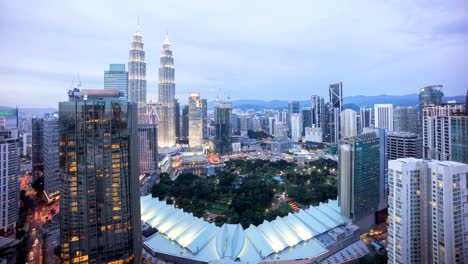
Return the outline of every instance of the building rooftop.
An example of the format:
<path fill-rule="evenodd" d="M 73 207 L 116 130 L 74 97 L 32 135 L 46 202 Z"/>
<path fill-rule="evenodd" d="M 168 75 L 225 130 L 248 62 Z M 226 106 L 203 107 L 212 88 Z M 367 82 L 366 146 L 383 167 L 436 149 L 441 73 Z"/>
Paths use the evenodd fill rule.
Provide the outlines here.
<path fill-rule="evenodd" d="M 156 253 L 193 260 L 207 262 L 235 262 L 256 263 L 266 261 L 280 261 L 310 258 L 319 258 L 329 252 L 329 246 L 350 237 L 359 229 L 350 223 L 350 220 L 340 214 L 340 210 L 336 199 L 295 213 L 290 213 L 284 217 L 278 217 L 272 221 L 265 221 L 258 226 L 250 225 L 246 230 L 239 224 L 224 224 L 221 228 L 215 225 L 184 211 L 148 195 L 141 198 L 141 215 L 143 226 L 156 228 L 158 232 L 144 240 L 145 248 Z M 349 254 L 344 258 L 351 259 L 354 258 Z M 352 241 L 351 246 L 358 242 Z"/>

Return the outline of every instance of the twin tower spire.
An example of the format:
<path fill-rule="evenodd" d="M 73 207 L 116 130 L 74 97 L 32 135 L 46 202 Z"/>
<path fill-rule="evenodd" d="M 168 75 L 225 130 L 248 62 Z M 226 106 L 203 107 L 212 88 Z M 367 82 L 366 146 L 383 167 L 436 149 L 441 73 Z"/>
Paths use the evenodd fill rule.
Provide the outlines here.
<path fill-rule="evenodd" d="M 170 41 L 167 32 L 161 52 L 159 72 L 158 93 L 158 101 L 157 110 L 159 118 L 158 127 L 158 145 L 161 147 L 167 147 L 174 146 L 176 142 L 176 137 L 175 80 L 175 72 L 174 63 Z M 138 104 L 138 123 L 144 124 L 146 119 L 147 89 L 145 53 L 139 23 L 133 37 L 129 54 L 128 71 L 129 76 L 128 91 L 128 101 Z"/>

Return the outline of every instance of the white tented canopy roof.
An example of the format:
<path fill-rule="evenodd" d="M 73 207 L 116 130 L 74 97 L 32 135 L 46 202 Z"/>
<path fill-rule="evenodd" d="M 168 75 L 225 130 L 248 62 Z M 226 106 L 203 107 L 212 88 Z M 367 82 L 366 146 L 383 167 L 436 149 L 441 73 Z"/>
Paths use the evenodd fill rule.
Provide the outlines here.
<path fill-rule="evenodd" d="M 307 209 L 301 210 L 297 213 L 290 213 L 284 217 L 278 217 L 272 221 L 265 221 L 258 226 L 250 226 L 244 230 L 241 225 L 228 224 L 218 227 L 175 207 L 148 195 L 141 198 L 141 214 L 142 222 L 160 231 L 144 241 L 146 246 L 157 252 L 180 257 L 208 262 L 213 262 L 230 259 L 237 259 L 243 262 L 253 263 L 270 260 L 282 260 L 318 257 L 328 251 L 324 245 L 314 237 L 341 226 L 348 225 L 350 221 L 346 217 L 342 216 L 336 200 L 332 200 Z"/>

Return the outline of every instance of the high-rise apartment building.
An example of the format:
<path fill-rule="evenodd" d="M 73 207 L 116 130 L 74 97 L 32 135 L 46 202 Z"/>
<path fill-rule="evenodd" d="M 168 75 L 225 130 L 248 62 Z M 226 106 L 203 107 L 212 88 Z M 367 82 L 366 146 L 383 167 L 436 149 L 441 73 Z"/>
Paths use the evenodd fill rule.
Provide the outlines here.
<path fill-rule="evenodd" d="M 341 130 L 341 138 L 346 138 L 351 137 L 357 135 L 357 114 L 354 110 L 348 109 L 344 109 L 340 114 L 340 118 L 341 126 L 340 124 Z"/>
<path fill-rule="evenodd" d="M 375 104 L 374 107 L 374 118 L 375 124 L 373 125 L 377 128 L 382 128 L 386 129 L 390 131 L 393 131 L 393 123 L 394 125 L 393 116 L 393 105 L 391 104 Z"/>
<path fill-rule="evenodd" d="M 17 129 L 10 129 L 0 128 L 0 188 L 1 192 L 0 199 L 0 229 L 5 231 L 14 229 L 18 220 L 20 197 L 19 170 L 19 152 L 18 145 L 19 141 Z"/>
<path fill-rule="evenodd" d="M 468 163 L 468 114 L 464 113 L 464 106 L 461 104 L 444 104 L 438 105 L 425 106 L 423 109 L 423 157 L 427 159 L 434 159 L 443 161 L 448 160 L 456 161 L 464 163 Z"/>
<path fill-rule="evenodd" d="M 465 263 L 468 259 L 468 235 L 466 231 L 468 224 L 466 216 L 466 209 L 468 205 L 468 165 L 450 161 L 423 160 L 412 158 L 406 158 L 389 161 L 389 193 L 388 202 L 389 206 L 388 251 L 389 263 Z"/>
<path fill-rule="evenodd" d="M 109 64 L 109 70 L 104 72 L 104 90 L 119 90 L 123 95 L 119 98 L 123 100 L 128 100 L 128 84 L 129 80 L 128 73 L 125 69 L 125 64 Z"/>
<path fill-rule="evenodd" d="M 325 107 L 324 98 L 316 95 L 312 95 L 314 96 L 311 96 L 312 119 L 312 125 L 313 125 L 318 128 L 318 127 L 323 128 L 325 127 Z"/>
<path fill-rule="evenodd" d="M 284 138 L 288 137 L 288 128 L 286 124 L 287 123 L 276 121 L 275 124 L 275 138 Z"/>
<path fill-rule="evenodd" d="M 32 173 L 34 178 L 40 177 L 43 175 L 44 169 L 43 145 L 43 130 L 44 122 L 43 118 L 32 118 L 32 152 L 31 156 L 32 164 Z"/>
<path fill-rule="evenodd" d="M 229 154 L 232 150 L 231 142 L 232 132 L 231 126 L 232 122 L 232 103 L 217 103 L 214 108 L 214 116 L 215 132 L 214 141 L 215 153 L 222 155 Z"/>
<path fill-rule="evenodd" d="M 422 138 L 418 134 L 406 132 L 398 132 L 394 131 L 392 132 L 388 132 L 387 137 L 387 154 L 388 160 L 394 160 L 400 158 L 406 158 L 408 157 L 419 158 L 419 159 L 423 157 L 422 150 L 423 147 L 422 142 Z"/>
<path fill-rule="evenodd" d="M 159 102 L 161 105 L 161 109 L 159 114 L 158 135 L 158 143 L 159 147 L 167 147 L 174 146 L 176 142 L 175 121 L 176 123 L 175 110 L 175 75 L 174 60 L 172 56 L 172 51 L 170 42 L 168 36 L 166 35 L 160 59 L 159 75 L 158 94 Z"/>
<path fill-rule="evenodd" d="M 128 73 L 128 101 L 131 102 L 136 103 L 138 108 L 138 123 L 145 123 L 147 96 L 146 68 L 144 45 L 142 41 L 142 35 L 138 26 L 133 36 L 131 47 L 129 52 Z"/>
<path fill-rule="evenodd" d="M 294 113 L 292 114 L 291 115 L 291 138 L 293 142 L 298 142 L 302 140 L 302 129 L 303 131 L 302 125 L 303 121 L 302 120 L 302 115 L 299 113 Z"/>
<path fill-rule="evenodd" d="M 371 132 L 346 139 L 345 138 L 339 146 L 339 155 L 338 198 L 342 214 L 349 218 L 363 230 L 368 230 L 375 222 L 375 215 L 379 210 L 379 206 L 382 189 L 381 186 L 383 182 L 381 178 L 385 175 L 380 174 L 380 158 L 381 152 L 379 151 L 380 141 L 377 133 Z"/>
<path fill-rule="evenodd" d="M 58 118 L 55 116 L 50 116 L 43 119 L 43 146 L 44 168 L 44 194 L 46 198 L 49 202 L 59 199 L 60 183 L 59 158 L 59 133 Z"/>
<path fill-rule="evenodd" d="M 202 144 L 203 136 L 203 123 L 202 104 L 200 94 L 196 93 L 190 93 L 189 96 L 189 111 L 188 116 L 189 120 L 189 145 L 193 147 L 194 146 L 199 146 Z"/>
<path fill-rule="evenodd" d="M 418 117 L 417 108 L 415 107 L 397 107 L 394 111 L 394 126 L 393 131 L 403 132 L 418 133 L 419 129 L 418 128 Z"/>
<path fill-rule="evenodd" d="M 70 101 L 59 103 L 59 116 L 60 186 L 60 225 L 61 259 L 62 263 L 140 263 L 142 249 L 139 186 L 137 121 L 138 115 L 135 103 L 119 100 L 120 92 L 111 90 L 75 90 L 69 92 Z"/>

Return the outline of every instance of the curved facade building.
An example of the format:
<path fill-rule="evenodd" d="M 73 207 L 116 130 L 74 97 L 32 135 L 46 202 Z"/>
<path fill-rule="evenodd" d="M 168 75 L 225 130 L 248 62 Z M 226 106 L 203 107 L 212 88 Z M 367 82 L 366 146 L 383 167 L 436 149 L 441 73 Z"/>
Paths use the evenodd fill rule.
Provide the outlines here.
<path fill-rule="evenodd" d="M 131 102 L 136 103 L 138 107 L 138 123 L 144 123 L 144 117 L 146 112 L 145 108 L 147 97 L 146 69 L 145 56 L 144 45 L 142 41 L 142 36 L 138 26 L 133 38 L 129 54 L 128 71 L 128 101 Z"/>
<path fill-rule="evenodd" d="M 159 121 L 158 142 L 159 147 L 167 147 L 174 146 L 176 142 L 175 121 L 175 75 L 174 60 L 172 56 L 172 51 L 168 36 L 166 35 L 160 59 L 158 92 L 158 96 L 160 105 Z"/>

